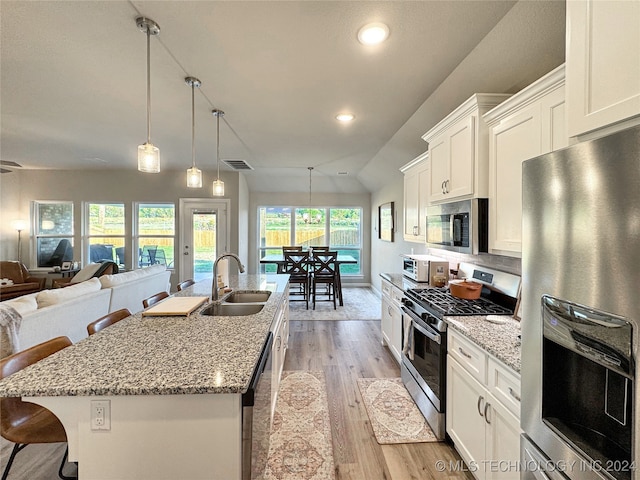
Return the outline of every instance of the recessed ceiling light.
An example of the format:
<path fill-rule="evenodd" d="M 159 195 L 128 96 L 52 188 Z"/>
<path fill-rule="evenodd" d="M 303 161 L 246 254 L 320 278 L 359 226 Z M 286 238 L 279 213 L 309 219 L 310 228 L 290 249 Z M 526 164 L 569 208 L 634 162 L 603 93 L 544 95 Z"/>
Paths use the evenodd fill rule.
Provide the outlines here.
<path fill-rule="evenodd" d="M 341 122 L 349 122 L 355 119 L 355 115 L 351 113 L 341 113 L 335 116 L 336 119 Z"/>
<path fill-rule="evenodd" d="M 389 29 L 387 25 L 382 23 L 372 23 L 364 26 L 359 30 L 358 35 L 358 39 L 362 44 L 367 45 L 373 45 L 378 44 L 384 41 L 388 37 L 389 33 Z"/>

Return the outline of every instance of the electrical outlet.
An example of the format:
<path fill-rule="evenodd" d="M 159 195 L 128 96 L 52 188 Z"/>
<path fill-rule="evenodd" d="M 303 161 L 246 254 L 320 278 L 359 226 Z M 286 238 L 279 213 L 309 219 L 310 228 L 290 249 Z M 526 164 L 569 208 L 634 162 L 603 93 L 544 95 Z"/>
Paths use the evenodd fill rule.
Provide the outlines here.
<path fill-rule="evenodd" d="M 110 400 L 91 400 L 91 430 L 110 430 Z"/>

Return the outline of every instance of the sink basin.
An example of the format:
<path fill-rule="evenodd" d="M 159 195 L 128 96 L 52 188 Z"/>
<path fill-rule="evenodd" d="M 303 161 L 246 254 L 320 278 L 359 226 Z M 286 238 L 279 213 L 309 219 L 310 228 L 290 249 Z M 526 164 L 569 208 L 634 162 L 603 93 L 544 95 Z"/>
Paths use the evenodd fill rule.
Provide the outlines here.
<path fill-rule="evenodd" d="M 255 292 L 239 291 L 235 291 L 228 297 L 224 301 L 224 303 L 251 303 L 266 302 L 271 294 L 271 291 L 259 291 Z"/>
<path fill-rule="evenodd" d="M 264 304 L 254 303 L 223 303 L 219 304 L 211 304 L 200 312 L 201 315 L 218 316 L 244 316 L 259 313 L 264 308 Z"/>

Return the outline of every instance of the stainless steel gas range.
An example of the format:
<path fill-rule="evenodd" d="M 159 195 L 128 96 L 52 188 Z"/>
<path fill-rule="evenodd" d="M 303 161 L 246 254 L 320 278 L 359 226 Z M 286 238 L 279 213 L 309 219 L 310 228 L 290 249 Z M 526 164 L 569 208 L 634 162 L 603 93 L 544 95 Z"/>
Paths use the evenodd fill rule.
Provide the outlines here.
<path fill-rule="evenodd" d="M 449 316 L 490 315 L 513 315 L 520 285 L 520 277 L 464 263 L 460 265 L 460 274 L 483 285 L 481 297 L 475 300 L 465 300 L 452 296 L 447 288 L 413 288 L 406 290 L 403 305 L 404 336 L 401 372 L 403 382 L 438 439 L 443 440 L 445 436 L 447 325 L 444 319 Z"/>

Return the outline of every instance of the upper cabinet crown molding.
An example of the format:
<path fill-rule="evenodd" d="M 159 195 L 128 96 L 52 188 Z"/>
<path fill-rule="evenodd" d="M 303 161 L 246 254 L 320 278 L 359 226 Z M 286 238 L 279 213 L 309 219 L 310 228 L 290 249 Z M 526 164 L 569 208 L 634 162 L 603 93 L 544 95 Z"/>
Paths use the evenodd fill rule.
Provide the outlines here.
<path fill-rule="evenodd" d="M 512 115 L 517 111 L 521 110 L 534 103 L 551 92 L 561 87 L 565 84 L 565 64 L 562 64 L 532 84 L 512 96 L 507 100 L 492 109 L 483 116 L 484 119 L 488 126 L 498 123 L 506 117 Z"/>
<path fill-rule="evenodd" d="M 566 77 L 567 97 L 568 132 L 571 137 L 592 133 L 583 139 L 592 138 L 640 123 L 640 0 L 607 1 L 595 0 L 573 0 L 566 3 L 567 15 Z M 604 127 L 606 131 L 593 132 Z"/>
<path fill-rule="evenodd" d="M 474 111 L 481 110 L 487 111 L 489 109 L 493 108 L 511 96 L 510 94 L 496 94 L 476 93 L 469 98 L 432 128 L 421 137 L 425 141 L 429 143 L 431 139 L 440 135 L 453 124 L 471 115 Z"/>

